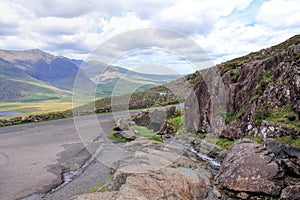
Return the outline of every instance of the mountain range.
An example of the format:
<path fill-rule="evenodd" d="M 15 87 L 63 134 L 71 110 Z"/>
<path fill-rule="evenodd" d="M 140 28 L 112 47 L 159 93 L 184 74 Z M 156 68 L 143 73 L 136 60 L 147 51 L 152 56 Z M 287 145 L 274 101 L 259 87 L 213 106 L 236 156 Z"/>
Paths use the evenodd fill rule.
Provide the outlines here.
<path fill-rule="evenodd" d="M 112 95 L 115 85 L 121 80 L 124 87 L 121 91 L 117 91 L 116 94 L 123 94 L 129 91 L 131 88 L 136 87 L 140 90 L 144 90 L 160 84 L 164 84 L 179 77 L 179 75 L 164 75 L 146 74 L 134 72 L 121 67 L 113 66 L 108 66 L 107 64 L 96 61 L 87 61 L 71 59 L 60 56 L 55 56 L 38 49 L 31 50 L 0 50 L 0 102 L 38 101 L 43 100 L 70 98 L 72 95 L 73 86 L 80 69 L 85 73 L 79 73 L 84 77 L 80 77 L 83 85 L 96 85 L 96 92 L 95 96 L 99 98 Z"/>

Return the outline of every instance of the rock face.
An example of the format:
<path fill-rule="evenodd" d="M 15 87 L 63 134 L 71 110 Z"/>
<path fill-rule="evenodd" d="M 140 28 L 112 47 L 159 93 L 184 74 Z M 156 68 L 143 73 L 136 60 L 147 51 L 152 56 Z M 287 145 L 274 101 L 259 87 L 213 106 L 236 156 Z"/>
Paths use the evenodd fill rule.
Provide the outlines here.
<path fill-rule="evenodd" d="M 211 182 L 212 175 L 204 162 L 199 160 L 196 155 L 186 151 L 177 145 L 166 144 L 148 140 L 144 138 L 138 138 L 134 141 L 126 144 L 127 148 L 134 152 L 135 156 L 128 159 L 123 159 L 118 161 L 116 170 L 112 182 L 104 186 L 108 192 L 98 192 L 91 194 L 87 194 L 76 198 L 77 200 L 110 199 L 138 200 L 179 199 L 216 199 L 219 197 L 219 193 L 214 188 Z M 103 188 L 99 188 L 99 190 L 103 190 Z"/>
<path fill-rule="evenodd" d="M 283 135 L 299 135 L 300 126 L 299 122 L 300 108 L 300 35 L 298 35 L 280 44 L 221 64 L 216 66 L 214 70 L 218 70 L 224 86 L 225 93 L 224 98 L 226 102 L 225 109 L 224 117 L 227 123 L 225 128 L 221 132 L 221 136 L 230 139 L 234 139 L 243 137 L 247 135 L 271 137 L 279 137 Z M 194 92 L 191 93 L 185 104 L 185 122 L 188 129 L 194 132 L 210 133 L 215 125 L 211 120 L 215 118 L 214 113 L 218 113 L 223 108 L 216 108 L 214 104 L 216 100 L 210 91 L 219 86 L 212 80 L 205 78 L 206 74 L 204 73 L 203 77 L 194 88 Z M 282 109 L 288 113 L 287 116 L 282 112 L 277 112 L 283 116 L 272 116 L 277 125 L 270 125 L 270 120 L 261 125 L 262 121 L 267 119 L 271 114 L 275 112 L 274 109 Z M 289 124 L 288 117 L 295 120 L 296 126 L 285 127 Z M 268 132 L 265 127 L 274 127 L 275 131 Z M 211 86 L 212 82 L 216 86 Z M 290 113 L 293 113 L 291 117 Z"/>
<path fill-rule="evenodd" d="M 254 143 L 250 141 L 243 141 L 233 145 L 231 149 L 228 153 L 226 157 L 223 161 L 218 175 L 217 175 L 216 179 L 220 187 L 224 188 L 227 190 L 235 191 L 237 193 L 243 192 L 260 194 L 272 196 L 278 196 L 280 192 L 284 185 L 283 179 L 283 175 L 282 171 L 280 167 L 275 161 L 274 155 L 270 154 L 266 148 L 261 145 Z"/>
<path fill-rule="evenodd" d="M 215 178 L 220 188 L 223 188 L 230 196 L 234 196 L 243 199 L 247 199 L 254 196 L 254 200 L 258 196 L 271 196 L 283 199 L 299 199 L 299 194 L 300 176 L 299 172 L 300 168 L 300 149 L 288 146 L 269 139 L 263 145 L 255 143 L 249 140 L 243 140 L 234 144 L 227 154 L 221 165 L 219 172 Z"/>

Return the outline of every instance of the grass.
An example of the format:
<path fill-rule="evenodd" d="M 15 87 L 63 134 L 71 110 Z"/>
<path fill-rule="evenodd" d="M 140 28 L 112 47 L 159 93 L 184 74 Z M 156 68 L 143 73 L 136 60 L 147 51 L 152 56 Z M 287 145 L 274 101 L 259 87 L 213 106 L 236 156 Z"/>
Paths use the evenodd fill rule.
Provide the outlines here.
<path fill-rule="evenodd" d="M 93 186 L 90 190 L 91 194 L 92 193 L 98 192 L 96 191 L 100 188 L 100 184 L 97 184 Z"/>
<path fill-rule="evenodd" d="M 131 127 L 139 132 L 136 135 L 136 137 L 145 137 L 150 139 L 151 140 L 157 141 L 159 142 L 163 142 L 163 139 L 159 137 L 150 130 L 145 127 L 141 126 L 140 126 L 135 125 Z M 112 131 L 109 135 L 109 138 L 116 141 L 121 143 L 128 142 L 130 141 L 128 140 L 123 138 L 119 138 L 114 135 Z"/>
<path fill-rule="evenodd" d="M 242 109 L 236 114 L 231 113 L 233 112 L 226 112 L 225 117 L 225 121 L 227 124 L 237 120 L 238 119 L 243 116 L 243 115 L 246 111 L 246 109 L 242 108 L 244 109 Z"/>
<path fill-rule="evenodd" d="M 72 101 L 69 99 L 56 99 L 54 100 L 48 100 L 36 102 L 0 102 L 0 112 L 9 111 L 9 110 L 13 110 L 24 113 L 24 115 L 35 114 L 50 112 L 61 111 L 67 110 L 72 108 Z"/>
<path fill-rule="evenodd" d="M 231 75 L 231 80 L 233 83 L 237 83 L 238 77 L 240 76 L 240 72 L 238 71 L 234 71 L 236 72 L 232 72 Z"/>
<path fill-rule="evenodd" d="M 256 100 L 258 97 L 262 95 L 268 84 L 274 82 L 274 76 L 270 73 L 266 71 L 262 73 L 260 77 L 260 81 L 259 82 L 253 90 L 253 96 L 252 100 Z"/>
<path fill-rule="evenodd" d="M 128 142 L 130 141 L 124 138 L 119 138 L 114 135 L 112 131 L 109 135 L 109 138 L 115 141 L 121 143 Z"/>
<path fill-rule="evenodd" d="M 300 129 L 300 122 L 297 113 L 293 111 L 291 106 L 287 105 L 289 106 L 286 106 L 278 108 L 272 110 L 268 110 L 268 109 L 264 107 L 256 109 L 254 116 L 254 122 L 256 126 L 260 125 L 260 124 L 263 120 L 271 122 L 278 124 L 284 125 L 295 129 L 299 131 Z M 288 116 L 294 116 L 297 118 L 293 121 L 291 121 L 286 117 Z"/>
<path fill-rule="evenodd" d="M 270 115 L 266 118 L 266 120 L 274 123 L 277 123 L 291 127 L 295 129 L 300 130 L 300 122 L 297 113 L 292 110 L 291 106 L 286 106 L 280 108 L 274 109 L 270 111 Z M 295 116 L 297 120 L 291 121 L 286 117 L 289 116 Z"/>
<path fill-rule="evenodd" d="M 110 171 L 109 175 L 110 174 L 108 178 L 101 183 L 99 184 L 97 184 L 90 189 L 90 193 L 91 192 L 93 193 L 98 191 L 98 189 L 104 186 L 108 183 L 112 181 L 114 173 L 111 171 Z M 104 188 L 100 190 L 102 191 L 101 192 L 103 191 L 101 190 L 109 191 L 109 188 Z"/>
<path fill-rule="evenodd" d="M 168 120 L 172 125 L 172 127 L 174 131 L 174 132 L 178 132 L 184 125 L 184 116 L 182 115 L 180 116 L 179 116 L 172 118 Z"/>
<path fill-rule="evenodd" d="M 219 146 L 224 149 L 229 150 L 231 147 L 236 141 L 237 140 L 230 140 L 222 138 L 214 138 L 206 137 L 203 139 L 207 141 L 207 142 L 215 144 Z"/>
<path fill-rule="evenodd" d="M 283 136 L 285 137 L 275 138 L 274 139 L 275 141 L 283 143 L 297 148 L 300 148 L 300 137 L 298 136 L 297 136 L 294 138 L 290 136 Z"/>
<path fill-rule="evenodd" d="M 151 140 L 157 141 L 159 142 L 163 142 L 162 138 L 161 138 L 156 135 L 150 130 L 145 127 L 141 126 L 140 126 L 135 125 L 131 127 L 138 131 L 138 134 L 136 134 L 136 137 L 146 137 L 150 139 Z"/>
<path fill-rule="evenodd" d="M 263 138 L 259 137 L 252 136 L 248 136 L 247 138 L 257 143 L 262 144 L 264 142 Z"/>
<path fill-rule="evenodd" d="M 241 66 L 245 63 L 250 62 L 250 60 L 245 56 L 243 57 L 237 58 L 226 62 L 221 64 L 219 68 L 220 75 L 222 76 L 228 71 L 236 68 Z"/>

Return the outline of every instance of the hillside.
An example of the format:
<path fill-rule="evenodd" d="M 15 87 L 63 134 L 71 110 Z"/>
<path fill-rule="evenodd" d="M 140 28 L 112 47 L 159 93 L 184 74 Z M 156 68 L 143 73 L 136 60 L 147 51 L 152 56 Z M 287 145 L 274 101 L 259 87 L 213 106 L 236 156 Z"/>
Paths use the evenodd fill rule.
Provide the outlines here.
<path fill-rule="evenodd" d="M 54 56 L 50 54 L 37 49 L 32 50 L 16 51 L 0 50 L 0 58 L 1 58 L 10 62 L 16 67 L 22 70 L 30 76 L 36 79 L 47 83 L 58 88 L 66 90 L 71 90 L 73 86 L 73 82 L 76 76 L 78 70 L 77 66 L 67 59 L 60 57 Z"/>
<path fill-rule="evenodd" d="M 82 64 L 81 68 L 84 72 L 94 83 L 98 85 L 95 96 L 99 98 L 100 97 L 108 97 L 112 95 L 116 96 L 125 94 L 130 93 L 137 88 L 137 91 L 142 91 L 154 87 L 158 85 L 165 84 L 180 77 L 180 75 L 163 75 L 147 74 L 139 73 L 132 71 L 116 66 L 109 65 L 96 61 L 89 61 Z"/>
<path fill-rule="evenodd" d="M 130 92 L 134 89 L 141 91 L 154 87 L 158 85 L 167 83 L 179 77 L 176 75 L 164 75 L 144 74 L 135 72 L 116 66 L 107 66 L 106 64 L 96 61 L 91 61 L 85 62 L 81 60 L 71 59 L 60 56 L 55 56 L 43 51 L 36 49 L 31 50 L 19 50 L 15 51 L 9 50 L 0 50 L 0 101 L 1 102 L 0 112 L 14 110 L 26 113 L 52 111 L 69 109 L 72 103 L 71 99 L 73 91 L 73 87 L 75 79 L 80 80 L 81 89 L 87 95 L 91 95 L 97 98 L 108 97 L 112 95 L 122 95 Z M 122 85 L 122 88 L 114 88 L 117 84 Z M 78 73 L 80 69 L 82 73 Z M 65 109 L 62 105 L 66 105 Z"/>
<path fill-rule="evenodd" d="M 300 124 L 299 120 L 300 114 L 300 53 L 300 35 L 297 35 L 284 42 L 266 49 L 243 56 L 221 64 L 208 71 L 218 70 L 224 85 L 224 92 L 226 99 L 226 103 L 224 111 L 225 125 L 219 136 L 230 139 L 235 139 L 247 136 L 257 136 L 266 138 L 270 137 L 274 138 L 286 136 L 297 137 L 300 131 Z M 196 132 L 206 134 L 210 132 L 214 123 L 214 118 L 212 104 L 210 100 L 213 98 L 206 92 L 207 88 L 207 83 L 202 79 L 194 88 L 196 97 L 190 96 L 186 103 L 186 107 L 199 108 L 193 111 L 186 112 L 186 124 L 189 129 Z M 201 117 L 195 117 L 200 115 Z"/>
<path fill-rule="evenodd" d="M 59 89 L 51 85 L 39 80 L 34 78 L 29 75 L 24 71 L 13 64 L 0 58 L 0 78 L 1 76 L 0 85 L 0 101 L 36 101 L 43 100 L 56 99 L 71 96 L 71 93 L 67 91 Z"/>

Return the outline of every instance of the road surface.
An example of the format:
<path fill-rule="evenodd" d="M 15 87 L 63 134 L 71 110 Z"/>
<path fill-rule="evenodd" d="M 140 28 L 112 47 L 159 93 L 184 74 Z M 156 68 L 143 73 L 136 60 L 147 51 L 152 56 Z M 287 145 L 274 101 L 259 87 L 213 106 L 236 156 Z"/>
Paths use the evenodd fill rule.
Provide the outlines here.
<path fill-rule="evenodd" d="M 62 182 L 61 174 L 64 172 L 77 169 L 86 162 L 95 149 L 96 139 L 100 136 L 111 131 L 115 121 L 111 113 L 94 115 L 76 118 L 74 126 L 74 119 L 64 119 L 60 120 L 14 126 L 0 128 L 0 200 L 25 199 L 41 199 L 41 195 L 45 199 L 68 199 L 75 195 L 89 192 L 93 186 L 102 182 L 109 176 L 109 168 L 99 162 L 94 161 L 87 167 L 81 175 L 60 189 L 45 196 L 43 195 Z M 119 115 L 124 115 L 124 113 L 119 113 Z M 89 151 L 86 150 L 87 145 Z"/>

